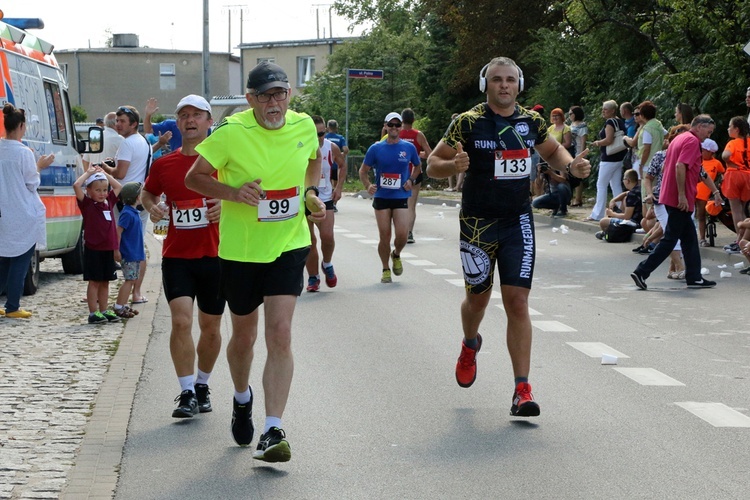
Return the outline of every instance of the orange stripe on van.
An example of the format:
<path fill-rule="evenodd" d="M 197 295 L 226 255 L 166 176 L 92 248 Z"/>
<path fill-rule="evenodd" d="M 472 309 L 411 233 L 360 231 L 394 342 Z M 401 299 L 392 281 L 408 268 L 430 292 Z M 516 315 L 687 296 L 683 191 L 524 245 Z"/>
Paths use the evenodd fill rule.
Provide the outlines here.
<path fill-rule="evenodd" d="M 77 205 L 77 201 L 75 195 L 68 196 L 40 196 L 46 208 L 46 219 L 55 218 L 77 216 L 82 216 Z"/>

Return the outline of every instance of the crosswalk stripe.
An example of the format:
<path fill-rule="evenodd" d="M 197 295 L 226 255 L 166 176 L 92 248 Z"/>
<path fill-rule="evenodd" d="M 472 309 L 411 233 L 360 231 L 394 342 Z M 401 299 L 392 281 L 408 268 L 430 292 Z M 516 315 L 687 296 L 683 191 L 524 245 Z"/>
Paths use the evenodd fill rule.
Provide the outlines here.
<path fill-rule="evenodd" d="M 685 386 L 685 384 L 659 371 L 652 368 L 613 368 L 617 371 L 638 383 L 647 386 Z"/>
<path fill-rule="evenodd" d="M 613 355 L 621 359 L 624 358 L 629 358 L 629 356 L 603 343 L 597 342 L 567 342 L 567 344 L 590 357 L 599 358 L 604 354 L 608 354 Z"/>
<path fill-rule="evenodd" d="M 750 427 L 750 417 L 721 403 L 701 402 L 675 402 L 676 405 L 692 413 L 715 427 Z"/>

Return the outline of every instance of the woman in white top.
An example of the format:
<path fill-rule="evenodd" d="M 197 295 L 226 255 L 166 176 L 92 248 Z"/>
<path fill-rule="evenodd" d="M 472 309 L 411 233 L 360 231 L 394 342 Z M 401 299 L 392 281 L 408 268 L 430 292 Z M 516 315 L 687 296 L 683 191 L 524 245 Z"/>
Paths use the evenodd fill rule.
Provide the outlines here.
<path fill-rule="evenodd" d="M 40 178 L 32 151 L 20 142 L 26 131 L 25 114 L 23 109 L 17 109 L 8 102 L 3 109 L 5 136 L 0 142 L 0 288 L 5 290 L 7 297 L 4 308 L 0 309 L 0 316 L 11 318 L 29 318 L 31 313 L 20 308 L 20 298 L 23 291 L 24 281 L 37 245 L 46 246 L 45 214 L 46 210 L 37 192 L 40 182 Z"/>

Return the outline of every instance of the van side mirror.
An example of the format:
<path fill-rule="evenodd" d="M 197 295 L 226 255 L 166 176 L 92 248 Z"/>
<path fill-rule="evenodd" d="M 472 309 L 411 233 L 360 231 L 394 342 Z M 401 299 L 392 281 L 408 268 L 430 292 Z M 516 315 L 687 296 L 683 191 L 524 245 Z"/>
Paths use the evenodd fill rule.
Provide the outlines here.
<path fill-rule="evenodd" d="M 104 142 L 103 133 L 103 129 L 99 127 L 89 127 L 88 136 L 88 152 L 94 154 L 101 153 L 103 150 Z"/>

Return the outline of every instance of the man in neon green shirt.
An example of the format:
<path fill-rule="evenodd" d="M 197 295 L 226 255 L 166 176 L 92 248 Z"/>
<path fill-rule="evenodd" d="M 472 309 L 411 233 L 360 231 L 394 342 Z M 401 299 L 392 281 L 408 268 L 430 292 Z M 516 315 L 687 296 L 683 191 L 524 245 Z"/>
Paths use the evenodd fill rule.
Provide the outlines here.
<path fill-rule="evenodd" d="M 259 305 L 264 304 L 266 345 L 268 352 L 263 379 L 266 415 L 266 423 L 253 458 L 270 462 L 288 461 L 292 453 L 281 424 L 293 373 L 293 358 L 291 350 L 291 322 L 297 299 L 303 288 L 303 272 L 311 241 L 304 208 L 311 212 L 310 219 L 315 222 L 325 218 L 325 204 L 317 197 L 321 163 L 316 127 L 309 116 L 288 110 L 290 88 L 287 76 L 282 67 L 263 61 L 249 72 L 246 98 L 252 109 L 228 117 L 215 131 L 196 148 L 200 156 L 185 178 L 186 187 L 209 197 L 223 199 L 219 228 L 220 286 L 231 312 L 233 334 L 227 346 L 227 358 L 235 389 L 232 434 L 239 446 L 250 446 L 254 432 L 252 417 L 252 391 L 249 380 L 254 345 L 258 331 Z"/>

